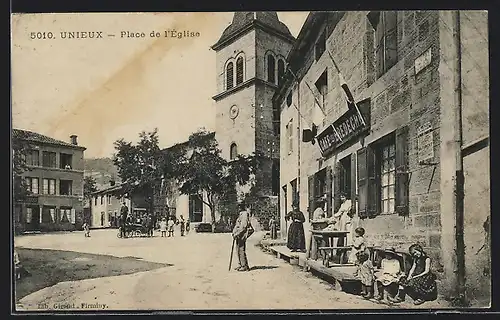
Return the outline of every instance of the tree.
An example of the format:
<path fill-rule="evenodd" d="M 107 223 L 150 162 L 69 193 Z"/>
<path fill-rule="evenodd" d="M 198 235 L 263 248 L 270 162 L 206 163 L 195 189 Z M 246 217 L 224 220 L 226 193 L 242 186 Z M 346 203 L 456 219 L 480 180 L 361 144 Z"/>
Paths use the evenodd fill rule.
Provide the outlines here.
<path fill-rule="evenodd" d="M 142 131 L 139 135 L 140 141 L 135 145 L 122 138 L 114 142 L 116 153 L 113 158 L 113 162 L 118 169 L 118 173 L 122 181 L 122 185 L 121 196 L 127 195 L 131 196 L 138 195 L 143 197 L 151 213 L 154 209 L 154 192 L 158 187 L 164 175 L 164 160 L 163 155 L 159 147 L 158 131 L 156 128 L 151 132 Z"/>
<path fill-rule="evenodd" d="M 16 134 L 13 134 L 12 141 L 12 158 L 13 180 L 13 194 L 14 202 L 18 202 L 23 200 L 31 193 L 28 189 L 28 187 L 22 174 L 25 172 L 30 170 L 26 162 L 26 153 L 30 146 L 23 138 L 22 131 L 17 131 Z"/>
<path fill-rule="evenodd" d="M 215 216 L 215 211 L 217 203 L 221 196 L 234 191 L 237 185 L 244 185 L 250 181 L 251 177 L 257 166 L 256 158 L 252 155 L 245 156 L 241 155 L 234 160 L 228 161 L 221 157 L 217 142 L 213 133 L 202 130 L 190 135 L 187 145 L 188 149 L 182 157 L 182 160 L 178 161 L 174 175 L 180 185 L 179 189 L 180 193 L 188 195 L 195 195 L 205 204 L 209 207 L 212 220 L 213 231 L 214 230 L 216 221 Z"/>
<path fill-rule="evenodd" d="M 84 179 L 84 186 L 83 190 L 84 198 L 90 201 L 90 200 L 92 197 L 92 193 L 96 192 L 98 189 L 96 185 L 96 181 L 93 177 L 89 176 L 86 176 Z"/>

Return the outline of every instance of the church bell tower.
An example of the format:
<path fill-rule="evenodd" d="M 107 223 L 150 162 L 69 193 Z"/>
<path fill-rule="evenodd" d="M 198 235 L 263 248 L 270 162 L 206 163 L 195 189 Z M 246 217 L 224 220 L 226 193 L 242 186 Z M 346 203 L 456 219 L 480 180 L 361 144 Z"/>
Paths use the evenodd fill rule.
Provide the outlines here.
<path fill-rule="evenodd" d="M 295 40 L 286 25 L 280 21 L 276 12 L 235 12 L 231 23 L 223 32 L 219 40 L 211 47 L 216 53 L 216 71 L 217 93 L 213 98 L 216 103 L 216 126 L 215 135 L 221 149 L 223 157 L 229 160 L 233 159 L 239 154 L 247 155 L 254 153 L 259 155 L 260 167 L 255 176 L 255 190 L 256 200 L 251 203 L 253 213 L 263 217 L 258 217 L 261 223 L 265 223 L 267 215 L 278 214 L 279 172 L 279 110 L 273 111 L 272 98 L 285 72 L 286 58 Z M 221 200 L 220 209 L 221 214 L 224 210 L 236 212 L 236 198 Z"/>

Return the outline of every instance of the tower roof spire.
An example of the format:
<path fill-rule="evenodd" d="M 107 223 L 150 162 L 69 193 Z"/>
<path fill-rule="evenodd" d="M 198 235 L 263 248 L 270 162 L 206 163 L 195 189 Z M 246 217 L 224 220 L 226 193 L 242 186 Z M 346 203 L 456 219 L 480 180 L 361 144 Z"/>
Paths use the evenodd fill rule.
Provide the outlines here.
<path fill-rule="evenodd" d="M 212 49 L 216 50 L 246 31 L 257 25 L 264 27 L 270 30 L 280 36 L 288 39 L 291 41 L 295 40 L 287 26 L 279 20 L 277 13 L 275 11 L 255 12 L 245 12 L 241 11 L 236 13 L 235 11 L 232 22 L 223 32 L 219 40 L 212 47 Z"/>

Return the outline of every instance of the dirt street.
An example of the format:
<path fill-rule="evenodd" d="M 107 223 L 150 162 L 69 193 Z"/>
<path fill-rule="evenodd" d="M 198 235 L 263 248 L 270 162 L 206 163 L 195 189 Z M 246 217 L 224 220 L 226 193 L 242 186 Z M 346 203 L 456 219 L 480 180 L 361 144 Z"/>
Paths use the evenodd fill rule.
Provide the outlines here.
<path fill-rule="evenodd" d="M 90 238 L 85 238 L 82 232 L 59 234 L 35 235 L 16 237 L 15 247 L 63 250 L 121 257 L 135 257 L 145 261 L 169 264 L 168 266 L 132 274 L 65 282 L 35 292 L 21 299 L 17 309 L 24 310 L 57 309 L 68 310 L 119 310 L 142 309 L 176 310 L 223 309 L 341 309 L 388 308 L 386 306 L 367 301 L 355 296 L 333 290 L 331 285 L 289 264 L 263 252 L 254 245 L 262 235 L 257 233 L 251 237 L 247 246 L 247 254 L 252 271 L 246 272 L 228 271 L 229 256 L 232 240 L 230 234 L 202 234 L 190 233 L 187 237 L 161 238 L 158 233 L 154 238 L 140 238 L 118 239 L 115 230 L 93 230 Z M 237 258 L 235 253 L 232 266 L 237 266 Z"/>

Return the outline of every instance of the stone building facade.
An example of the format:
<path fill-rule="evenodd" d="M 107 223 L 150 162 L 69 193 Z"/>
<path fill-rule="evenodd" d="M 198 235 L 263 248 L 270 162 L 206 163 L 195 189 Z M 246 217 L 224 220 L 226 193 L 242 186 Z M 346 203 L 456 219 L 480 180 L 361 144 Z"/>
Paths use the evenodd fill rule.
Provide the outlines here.
<path fill-rule="evenodd" d="M 272 98 L 285 71 L 285 59 L 292 46 L 294 39 L 289 30 L 279 19 L 276 12 L 236 12 L 231 23 L 223 32 L 219 40 L 211 47 L 216 53 L 217 94 L 213 98 L 216 103 L 216 138 L 222 151 L 222 156 L 228 159 L 233 159 L 239 154 L 259 154 L 260 168 L 255 176 L 253 197 L 250 204 L 253 212 L 262 214 L 262 223 L 271 214 L 277 215 L 278 209 L 279 167 L 279 110 L 273 109 Z M 219 210 L 237 212 L 237 192 L 232 196 L 222 199 Z"/>
<path fill-rule="evenodd" d="M 14 222 L 17 232 L 32 231 L 49 231 L 74 230 L 81 227 L 83 216 L 83 185 L 84 167 L 83 162 L 84 152 L 86 148 L 78 145 L 76 136 L 71 136 L 70 142 L 61 141 L 30 131 L 13 129 L 13 135 L 27 144 L 29 148 L 26 152 L 26 163 L 29 169 L 23 175 L 30 194 L 22 203 L 16 203 L 14 207 Z"/>
<path fill-rule="evenodd" d="M 340 206 L 339 195 L 344 192 L 353 202 L 353 227 L 365 227 L 368 245 L 384 247 L 391 246 L 406 252 L 412 243 L 421 243 L 432 259 L 432 268 L 438 276 L 440 293 L 451 298 L 466 294 L 469 301 L 478 305 L 488 304 L 490 279 L 489 265 L 488 228 L 485 222 L 489 216 L 488 67 L 487 17 L 485 12 L 412 11 L 372 12 L 316 12 L 309 15 L 287 60 L 289 68 L 282 85 L 273 100 L 276 107 L 281 109 L 280 174 L 281 229 L 288 229 L 283 215 L 290 210 L 293 199 L 299 200 L 301 210 L 311 218 L 318 198 L 323 197 L 327 200 L 327 215 L 331 216 Z M 348 104 L 339 71 L 352 92 L 356 105 Z M 466 253 L 460 252 L 464 247 L 454 226 L 463 227 Z M 465 198 L 455 197 L 461 186 L 465 186 Z M 470 143 L 470 160 L 461 152 Z M 465 183 L 460 183 L 460 162 L 465 174 Z M 460 130 L 463 134 L 461 145 L 456 143 Z M 313 144 L 304 136 L 314 134 Z M 467 209 L 460 212 L 460 202 Z"/>

